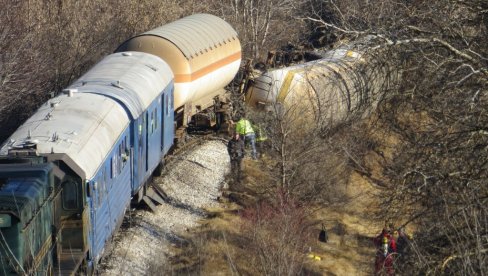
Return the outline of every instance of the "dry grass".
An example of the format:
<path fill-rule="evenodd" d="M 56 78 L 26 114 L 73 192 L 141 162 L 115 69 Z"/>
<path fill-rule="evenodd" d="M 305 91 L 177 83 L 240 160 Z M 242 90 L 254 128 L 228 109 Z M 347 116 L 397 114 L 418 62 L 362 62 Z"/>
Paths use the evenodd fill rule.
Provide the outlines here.
<path fill-rule="evenodd" d="M 247 159 L 244 164 L 245 176 L 243 182 L 231 184 L 227 196 L 221 198 L 222 203 L 220 208 L 206 210 L 211 214 L 208 219 L 202 221 L 202 226 L 184 237 L 191 243 L 181 248 L 175 248 L 176 259 L 171 270 L 177 274 L 182 273 L 209 275 L 256 275 L 260 274 L 252 264 L 253 260 L 249 258 L 249 241 L 243 227 L 244 223 L 241 213 L 244 208 L 252 205 L 269 193 L 269 189 L 272 179 L 266 171 L 269 160 L 256 162 Z M 374 250 L 372 239 L 381 229 L 383 221 L 371 215 L 378 206 L 378 188 L 356 173 L 352 173 L 345 191 L 347 196 L 350 200 L 341 204 L 327 207 L 320 206 L 309 216 L 310 222 L 313 226 L 311 230 L 312 239 L 305 245 L 315 255 L 320 256 L 321 260 L 306 259 L 301 273 L 309 275 L 369 275 L 373 273 Z M 322 243 L 317 240 L 320 229 L 320 223 L 324 223 L 328 231 L 329 239 L 328 243 Z M 306 258 L 309 253 L 307 249 L 299 254 Z"/>
<path fill-rule="evenodd" d="M 377 219 L 372 215 L 375 211 L 378 205 L 377 199 L 378 193 L 377 188 L 357 173 L 353 173 L 348 183 L 346 192 L 350 200 L 342 206 L 332 206 L 321 209 L 316 215 L 316 220 L 323 222 L 328 231 L 329 239 L 328 243 L 321 243 L 317 242 L 314 248 L 315 253 L 322 257 L 322 261 L 316 261 L 309 263 L 316 271 L 320 271 L 325 275 L 369 275 L 373 274 L 373 266 L 375 250 L 373 246 L 372 239 L 381 229 L 382 221 Z M 318 234 L 319 228 L 316 229 Z"/>
<path fill-rule="evenodd" d="M 295 252 L 304 261 L 298 275 L 373 275 L 375 250 L 372 239 L 383 229 L 385 218 L 390 218 L 393 223 L 398 226 L 405 222 L 400 217 L 396 217 L 396 213 L 388 211 L 380 212 L 387 187 L 377 183 L 389 185 L 385 171 L 401 142 L 394 133 L 375 131 L 381 122 L 370 119 L 360 126 L 361 134 L 357 130 L 352 138 L 341 132 L 334 136 L 335 141 L 342 141 L 337 147 L 342 148 L 348 145 L 354 145 L 347 155 L 339 155 L 337 150 L 324 158 L 329 174 L 340 175 L 340 181 L 330 187 L 324 187 L 334 199 L 308 206 L 307 223 L 310 227 L 302 235 L 306 236 L 310 235 L 311 239 L 306 239 L 305 245 Z M 253 253 L 256 247 L 246 225 L 245 211 L 264 202 L 271 201 L 276 194 L 278 181 L 273 173 L 276 168 L 276 164 L 269 154 L 257 162 L 246 158 L 243 163 L 244 177 L 240 183 L 230 183 L 228 190 L 224 190 L 221 199 L 221 207 L 207 211 L 211 214 L 208 219 L 202 221 L 202 226 L 189 234 L 187 238 L 189 245 L 182 248 L 175 249 L 177 262 L 174 271 L 185 273 L 189 272 L 206 275 L 260 275 L 265 274 L 257 267 L 258 259 Z M 327 243 L 317 241 L 322 224 L 326 227 L 329 239 Z M 354 158 L 360 164 L 351 164 L 348 158 Z M 310 253 L 321 258 L 320 261 L 309 257 Z M 354 139 L 365 141 L 364 144 L 354 144 Z M 412 233 L 414 229 L 409 225 L 407 232 Z M 363 173 L 357 165 L 368 173 Z M 278 227 L 277 233 L 282 233 Z M 368 124 L 371 128 L 363 127 Z"/>

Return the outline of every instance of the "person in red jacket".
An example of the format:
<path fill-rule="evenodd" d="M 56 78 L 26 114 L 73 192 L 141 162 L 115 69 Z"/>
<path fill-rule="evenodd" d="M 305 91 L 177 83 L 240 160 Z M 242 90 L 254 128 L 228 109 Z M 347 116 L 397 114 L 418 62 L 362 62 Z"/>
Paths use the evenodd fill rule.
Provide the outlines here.
<path fill-rule="evenodd" d="M 382 232 L 372 240 L 377 250 L 375 260 L 375 275 L 394 275 L 394 258 L 396 254 L 397 250 L 396 243 L 394 238 L 392 234 L 385 228 L 383 228 Z"/>

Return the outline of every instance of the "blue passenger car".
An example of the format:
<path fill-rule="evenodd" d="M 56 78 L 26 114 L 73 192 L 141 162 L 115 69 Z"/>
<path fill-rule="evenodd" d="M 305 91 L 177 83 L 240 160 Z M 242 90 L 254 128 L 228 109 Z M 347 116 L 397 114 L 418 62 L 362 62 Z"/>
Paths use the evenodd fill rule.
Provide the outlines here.
<path fill-rule="evenodd" d="M 216 103 L 220 106 L 221 97 L 225 92 L 222 88 L 232 80 L 240 65 L 241 47 L 235 31 L 228 23 L 212 15 L 195 15 L 129 40 L 114 53 L 106 57 L 60 94 L 46 102 L 23 124 L 18 128 L 0 148 L 0 275 L 74 275 L 80 268 L 88 275 L 93 274 L 100 259 L 123 219 L 131 200 L 144 201 L 153 209 L 153 201 L 162 201 L 148 183 L 152 175 L 172 146 L 175 139 L 175 124 L 185 126 L 196 112 L 206 111 L 210 118 L 219 111 L 211 107 Z"/>
<path fill-rule="evenodd" d="M 152 172 L 173 144 L 174 128 L 174 116 L 172 100 L 174 87 L 173 74 L 168 65 L 156 56 L 138 52 L 124 52 L 110 55 L 96 65 L 92 69 L 71 85 L 69 89 L 84 93 L 92 93 L 104 95 L 117 100 L 126 109 L 130 119 L 130 144 L 124 158 L 130 158 L 132 166 L 132 181 L 131 186 L 132 194 L 136 194 L 150 177 Z"/>
<path fill-rule="evenodd" d="M 163 110 L 170 110 L 165 104 L 165 99 L 172 97 L 173 86 L 172 73 L 166 63 L 154 56 L 142 53 L 131 52 L 112 54 L 104 59 L 69 87 L 67 91 L 75 91 L 79 93 L 102 95 L 118 102 L 125 109 L 128 119 L 128 125 L 115 139 L 112 149 L 93 179 L 88 181 L 91 229 L 90 238 L 90 259 L 93 263 L 97 263 L 114 232 L 121 224 L 125 210 L 129 203 L 132 196 L 139 192 L 144 192 L 144 185 L 150 177 L 152 172 L 161 161 L 164 155 L 172 145 L 174 132 L 172 111 L 163 114 Z"/>
<path fill-rule="evenodd" d="M 134 195 L 146 192 L 145 185 L 155 167 L 160 163 L 163 156 L 171 147 L 173 140 L 173 111 L 171 107 L 173 87 L 173 75 L 166 63 L 159 58 L 149 54 L 133 52 L 111 54 L 96 65 L 61 94 L 44 105 L 15 132 L 0 150 L 0 155 L 11 156 L 19 155 L 38 156 L 44 158 L 44 162 L 52 163 L 59 172 L 59 186 L 62 191 L 54 205 L 56 211 L 51 220 L 59 220 L 53 227 L 51 241 L 55 244 L 52 259 L 58 261 L 55 270 L 68 274 L 80 267 L 83 261 L 87 262 L 89 270 L 95 267 L 116 230 L 122 222 L 126 209 Z"/>

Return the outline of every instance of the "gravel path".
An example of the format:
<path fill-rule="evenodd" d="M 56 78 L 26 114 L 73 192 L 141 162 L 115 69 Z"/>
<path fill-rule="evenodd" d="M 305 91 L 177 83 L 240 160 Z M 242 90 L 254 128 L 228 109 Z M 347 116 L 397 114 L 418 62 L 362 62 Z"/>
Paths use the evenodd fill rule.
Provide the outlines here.
<path fill-rule="evenodd" d="M 148 271 L 154 269 L 154 260 L 158 261 L 158 265 L 164 264 L 170 255 L 171 245 L 182 242 L 178 235 L 198 225 L 198 221 L 205 216 L 204 208 L 218 205 L 217 198 L 220 194 L 220 188 L 223 183 L 229 167 L 229 161 L 225 144 L 220 141 L 207 141 L 202 144 L 175 157 L 168 163 L 161 177 L 155 178 L 154 181 L 159 184 L 171 199 L 169 203 L 157 206 L 157 212 L 138 210 L 127 215 L 131 217 L 130 222 L 131 226 L 120 231 L 116 234 L 113 245 L 108 256 L 103 260 L 100 275 L 148 275 Z"/>

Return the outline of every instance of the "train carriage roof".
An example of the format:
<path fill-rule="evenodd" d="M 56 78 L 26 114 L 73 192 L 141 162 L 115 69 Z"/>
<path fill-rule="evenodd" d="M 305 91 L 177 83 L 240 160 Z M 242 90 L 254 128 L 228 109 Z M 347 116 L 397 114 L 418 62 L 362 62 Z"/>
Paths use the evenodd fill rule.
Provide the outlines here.
<path fill-rule="evenodd" d="M 83 178 L 91 178 L 112 148 L 114 143 L 128 125 L 129 121 L 128 115 L 122 106 L 110 98 L 95 94 L 75 93 L 71 95 L 62 95 L 54 98 L 39 108 L 36 113 L 14 132 L 7 142 L 0 150 L 0 155 L 9 155 L 9 150 L 35 147 L 39 155 L 47 156 L 54 155 L 59 157 L 53 159 L 62 159 Z"/>
<path fill-rule="evenodd" d="M 124 52 L 112 54 L 106 57 L 71 85 L 68 89 L 72 89 L 77 92 L 101 94 L 114 98 L 123 103 L 129 111 L 132 118 L 138 118 L 165 88 L 172 83 L 173 77 L 173 73 L 167 64 L 158 57 L 150 54 L 137 52 Z"/>
<path fill-rule="evenodd" d="M 226 21 L 216 16 L 208 14 L 195 14 L 190 16 L 189 16 L 139 35 L 137 36 L 152 35 L 167 39 L 176 45 L 183 53 L 187 59 L 189 59 L 207 51 L 209 49 L 215 48 L 230 41 L 237 39 L 237 32 Z"/>
<path fill-rule="evenodd" d="M 130 52 L 111 54 L 105 58 L 69 87 L 65 94 L 55 97 L 39 108 L 35 114 L 16 130 L 0 150 L 0 155 L 9 155 L 9 150 L 35 147 L 38 155 L 48 156 L 48 160 L 62 160 L 83 178 L 89 179 L 93 177 L 101 163 L 107 156 L 117 140 L 130 122 L 130 117 L 137 118 L 156 98 L 168 85 L 172 84 L 173 75 L 166 63 L 156 56 L 144 53 Z"/>

